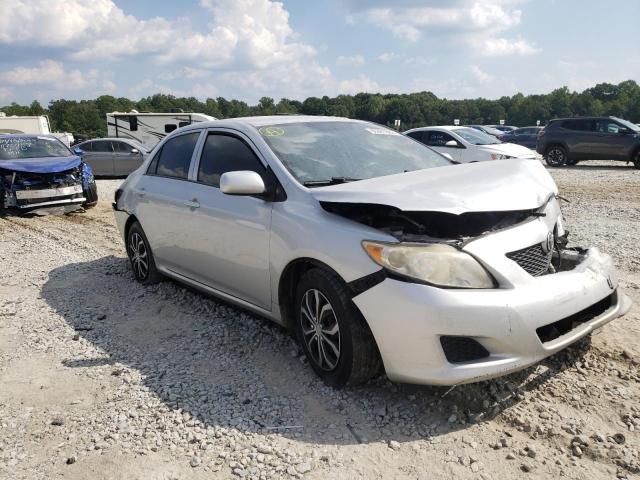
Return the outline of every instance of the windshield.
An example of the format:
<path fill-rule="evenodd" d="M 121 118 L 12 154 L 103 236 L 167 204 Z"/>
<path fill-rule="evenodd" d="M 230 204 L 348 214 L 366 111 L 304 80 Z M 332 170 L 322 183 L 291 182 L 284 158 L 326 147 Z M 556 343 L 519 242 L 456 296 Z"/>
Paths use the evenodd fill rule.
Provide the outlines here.
<path fill-rule="evenodd" d="M 617 118 L 616 120 L 623 125 L 629 129 L 636 132 L 640 132 L 640 127 L 626 120 Z"/>
<path fill-rule="evenodd" d="M 451 130 L 461 137 L 466 141 L 474 145 L 481 145 L 498 144 L 502 143 L 496 138 L 481 131 L 470 128 L 458 128 L 458 129 Z"/>
<path fill-rule="evenodd" d="M 366 179 L 452 164 L 447 159 L 418 142 L 387 128 L 369 123 L 338 121 L 310 122 L 272 125 L 259 128 L 259 132 L 273 151 L 300 182 L 309 185 L 314 182 L 335 183 Z"/>
<path fill-rule="evenodd" d="M 48 137 L 17 137 L 7 136 L 5 137 L 0 137 L 0 160 L 12 160 L 47 157 L 67 157 L 72 155 L 68 148 L 57 139 Z"/>

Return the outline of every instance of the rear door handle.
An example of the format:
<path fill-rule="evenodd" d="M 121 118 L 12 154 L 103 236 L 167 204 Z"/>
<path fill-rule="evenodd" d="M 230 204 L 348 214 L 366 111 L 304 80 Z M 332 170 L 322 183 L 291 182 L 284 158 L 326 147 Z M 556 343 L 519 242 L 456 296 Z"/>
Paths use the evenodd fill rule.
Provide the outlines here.
<path fill-rule="evenodd" d="M 198 208 L 200 207 L 200 203 L 196 200 L 198 199 L 193 199 L 193 200 L 184 202 L 184 205 L 190 208 Z"/>

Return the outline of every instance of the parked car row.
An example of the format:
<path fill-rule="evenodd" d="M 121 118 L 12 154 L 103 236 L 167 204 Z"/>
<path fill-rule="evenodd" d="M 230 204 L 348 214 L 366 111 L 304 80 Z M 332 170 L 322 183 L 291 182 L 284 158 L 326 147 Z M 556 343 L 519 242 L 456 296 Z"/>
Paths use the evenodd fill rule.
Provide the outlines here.
<path fill-rule="evenodd" d="M 535 152 L 520 145 L 512 143 L 504 143 L 493 136 L 479 130 L 468 127 L 448 126 L 438 126 L 434 127 L 426 127 L 409 130 L 404 134 L 413 138 L 448 157 L 458 163 L 467 163 L 492 160 L 523 159 L 532 159 L 536 158 Z"/>

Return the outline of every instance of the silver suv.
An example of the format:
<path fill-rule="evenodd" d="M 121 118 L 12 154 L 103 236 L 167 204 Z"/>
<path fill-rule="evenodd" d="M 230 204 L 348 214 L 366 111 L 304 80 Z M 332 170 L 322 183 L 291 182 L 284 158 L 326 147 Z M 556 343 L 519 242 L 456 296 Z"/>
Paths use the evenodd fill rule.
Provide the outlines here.
<path fill-rule="evenodd" d="M 571 344 L 627 311 L 631 302 L 620 290 L 610 258 L 595 249 L 568 249 L 554 181 L 538 161 L 524 160 L 453 165 L 447 159 L 412 139 L 375 124 L 333 117 L 273 116 L 203 122 L 177 130 L 162 141 L 116 193 L 115 213 L 136 280 L 148 284 L 167 276 L 265 316 L 294 331 L 313 369 L 327 383 L 337 386 L 365 381 L 384 368 L 390 380 L 448 385 L 481 380 L 521 369 Z"/>

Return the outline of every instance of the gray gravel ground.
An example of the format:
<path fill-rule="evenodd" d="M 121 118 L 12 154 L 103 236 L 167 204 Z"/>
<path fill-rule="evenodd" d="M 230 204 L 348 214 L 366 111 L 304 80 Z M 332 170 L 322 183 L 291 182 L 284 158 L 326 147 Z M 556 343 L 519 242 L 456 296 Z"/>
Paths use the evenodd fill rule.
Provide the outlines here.
<path fill-rule="evenodd" d="M 100 205 L 85 213 L 34 218 L 0 217 L 0 479 L 61 479 L 322 478 L 492 479 L 499 478 L 634 478 L 640 471 L 640 308 L 640 171 L 614 162 L 587 162 L 576 167 L 551 171 L 568 201 L 564 209 L 573 244 L 596 245 L 614 256 L 624 289 L 636 302 L 631 312 L 593 337 L 525 371 L 498 380 L 448 389 L 394 384 L 381 377 L 362 387 L 336 391 L 320 383 L 305 363 L 295 343 L 280 327 L 169 281 L 147 288 L 134 283 L 109 207 L 118 180 L 99 181 Z"/>

